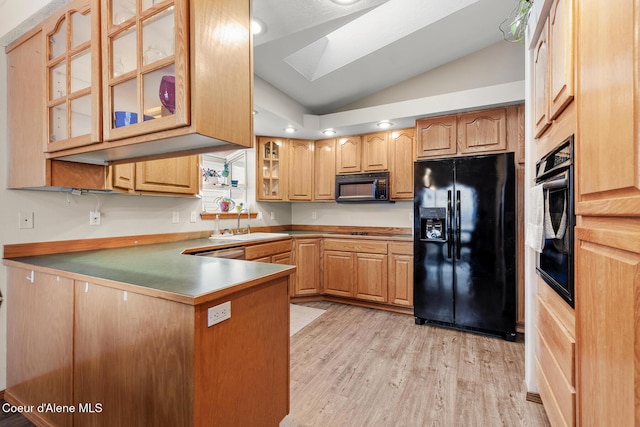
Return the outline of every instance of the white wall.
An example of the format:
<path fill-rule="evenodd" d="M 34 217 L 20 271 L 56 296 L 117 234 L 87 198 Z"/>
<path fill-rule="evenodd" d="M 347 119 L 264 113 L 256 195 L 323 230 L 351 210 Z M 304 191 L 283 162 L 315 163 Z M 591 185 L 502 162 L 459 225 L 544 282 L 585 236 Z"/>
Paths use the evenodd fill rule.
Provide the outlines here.
<path fill-rule="evenodd" d="M 413 202 L 351 204 L 339 204 L 334 202 L 320 203 L 292 203 L 291 207 L 293 224 L 327 225 L 332 226 L 374 226 L 408 228 L 412 228 Z"/>

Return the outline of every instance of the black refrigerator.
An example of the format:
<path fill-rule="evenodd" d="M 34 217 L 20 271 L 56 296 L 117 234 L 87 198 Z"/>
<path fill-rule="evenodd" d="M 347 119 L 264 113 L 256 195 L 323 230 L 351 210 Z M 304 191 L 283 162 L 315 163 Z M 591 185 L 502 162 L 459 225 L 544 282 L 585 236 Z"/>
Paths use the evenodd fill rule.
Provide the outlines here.
<path fill-rule="evenodd" d="M 414 314 L 417 325 L 427 323 L 499 336 L 511 341 L 515 339 L 516 284 L 516 257 L 515 170 L 513 153 L 463 157 L 414 162 Z"/>

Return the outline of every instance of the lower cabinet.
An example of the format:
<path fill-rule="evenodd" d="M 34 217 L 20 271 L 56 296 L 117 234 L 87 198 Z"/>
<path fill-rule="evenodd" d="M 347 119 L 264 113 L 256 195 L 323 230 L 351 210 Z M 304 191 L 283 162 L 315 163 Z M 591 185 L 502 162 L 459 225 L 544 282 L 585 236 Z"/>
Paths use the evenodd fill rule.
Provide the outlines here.
<path fill-rule="evenodd" d="M 286 240 L 277 241 L 245 246 L 245 259 L 258 262 L 285 264 L 289 265 L 293 264 L 291 252 L 292 250 L 292 242 L 290 238 Z"/>
<path fill-rule="evenodd" d="M 321 246 L 321 238 L 310 238 L 308 239 L 294 239 L 294 262 L 297 268 L 297 272 L 293 276 L 292 296 L 318 295 L 321 291 L 320 272 Z"/>
<path fill-rule="evenodd" d="M 7 374 L 5 399 L 12 403 L 54 403 L 69 406 L 73 405 L 73 367 L 74 287 L 72 279 L 13 267 L 7 267 L 7 311 L 7 366 Z M 38 419 L 40 425 L 72 426 L 73 421 L 73 413 L 42 412 L 34 411 L 30 414 Z"/>
<path fill-rule="evenodd" d="M 413 307 L 413 244 L 401 242 L 389 242 L 388 277 L 388 303 L 391 304 L 406 307 Z"/>
<path fill-rule="evenodd" d="M 354 254 L 350 252 L 346 252 L 330 250 L 325 250 L 323 254 L 323 274 L 322 281 L 325 294 L 347 297 L 353 297 L 354 293 L 353 289 L 355 280 L 354 259 Z"/>

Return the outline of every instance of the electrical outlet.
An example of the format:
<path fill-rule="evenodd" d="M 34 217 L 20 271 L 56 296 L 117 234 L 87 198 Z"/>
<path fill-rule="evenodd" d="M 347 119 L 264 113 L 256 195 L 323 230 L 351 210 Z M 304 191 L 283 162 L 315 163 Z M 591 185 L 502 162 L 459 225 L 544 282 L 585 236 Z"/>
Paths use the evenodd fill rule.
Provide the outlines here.
<path fill-rule="evenodd" d="M 179 212 L 177 211 L 173 211 L 172 216 L 172 223 L 174 224 L 178 224 L 179 222 Z"/>
<path fill-rule="evenodd" d="M 90 211 L 89 225 L 100 225 L 101 221 L 101 215 L 100 211 Z"/>
<path fill-rule="evenodd" d="M 316 211 L 312 211 L 312 219 L 315 220 L 317 219 L 317 213 Z"/>
<path fill-rule="evenodd" d="M 19 212 L 19 228 L 22 229 L 30 229 L 34 228 L 34 212 Z"/>
<path fill-rule="evenodd" d="M 273 212 L 270 212 L 270 216 L 271 220 L 275 220 L 275 212 L 271 211 Z"/>
<path fill-rule="evenodd" d="M 256 217 L 256 218 L 258 221 L 262 220 L 262 212 L 260 211 L 258 211 Z"/>
<path fill-rule="evenodd" d="M 221 322 L 230 318 L 231 316 L 231 308 L 230 301 L 208 308 L 207 312 L 208 316 L 208 327 L 210 327 Z"/>
<path fill-rule="evenodd" d="M 197 220 L 197 211 L 191 211 L 190 216 L 190 221 L 191 223 L 195 223 Z"/>

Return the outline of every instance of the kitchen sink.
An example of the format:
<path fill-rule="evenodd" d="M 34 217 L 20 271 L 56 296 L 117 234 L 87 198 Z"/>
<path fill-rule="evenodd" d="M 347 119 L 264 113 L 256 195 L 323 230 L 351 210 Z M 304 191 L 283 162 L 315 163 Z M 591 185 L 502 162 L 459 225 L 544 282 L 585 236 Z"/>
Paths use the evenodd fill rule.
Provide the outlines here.
<path fill-rule="evenodd" d="M 275 238 L 288 237 L 288 235 L 283 233 L 276 233 L 258 232 L 253 233 L 245 234 L 221 235 L 215 235 L 211 236 L 211 239 L 231 240 L 246 241 L 268 239 Z"/>

